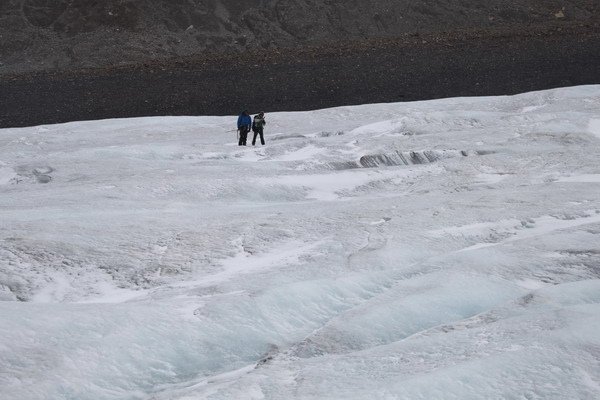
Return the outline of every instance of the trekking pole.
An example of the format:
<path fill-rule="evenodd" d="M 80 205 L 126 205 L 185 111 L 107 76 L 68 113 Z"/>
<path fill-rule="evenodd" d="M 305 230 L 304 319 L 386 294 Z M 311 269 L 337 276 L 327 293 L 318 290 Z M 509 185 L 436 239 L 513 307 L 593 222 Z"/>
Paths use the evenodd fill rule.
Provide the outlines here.
<path fill-rule="evenodd" d="M 239 134 L 239 129 L 234 129 L 230 130 L 225 131 L 228 133 L 236 131 L 237 133 L 237 140 L 239 143 L 239 138 L 240 132 Z"/>

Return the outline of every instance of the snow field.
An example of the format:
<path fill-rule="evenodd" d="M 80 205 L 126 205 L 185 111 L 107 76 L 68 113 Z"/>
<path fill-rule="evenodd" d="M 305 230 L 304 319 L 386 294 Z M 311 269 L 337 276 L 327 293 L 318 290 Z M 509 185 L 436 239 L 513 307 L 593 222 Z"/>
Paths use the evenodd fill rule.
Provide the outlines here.
<path fill-rule="evenodd" d="M 83 122 L 0 131 L 0 384 L 3 399 L 297 399 L 591 399 L 600 398 L 600 240 L 599 154 L 600 86 L 583 86 L 506 97 L 462 98 L 410 103 L 370 105 L 267 115 L 266 146 L 240 148 L 235 144 L 234 117 L 171 117 Z"/>

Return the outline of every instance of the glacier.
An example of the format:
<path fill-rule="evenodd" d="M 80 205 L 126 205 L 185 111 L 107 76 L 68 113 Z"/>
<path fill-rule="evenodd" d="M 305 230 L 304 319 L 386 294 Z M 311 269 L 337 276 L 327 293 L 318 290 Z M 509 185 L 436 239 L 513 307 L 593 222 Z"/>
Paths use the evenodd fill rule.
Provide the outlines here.
<path fill-rule="evenodd" d="M 496 97 L 458 98 L 406 103 L 361 105 L 303 112 L 267 113 L 266 146 L 237 147 L 234 117 L 160 117 L 93 121 L 0 130 L 0 396 L 3 400 L 72 399 L 84 400 L 125 399 L 600 399 L 600 104 L 600 85 L 591 85 Z"/>

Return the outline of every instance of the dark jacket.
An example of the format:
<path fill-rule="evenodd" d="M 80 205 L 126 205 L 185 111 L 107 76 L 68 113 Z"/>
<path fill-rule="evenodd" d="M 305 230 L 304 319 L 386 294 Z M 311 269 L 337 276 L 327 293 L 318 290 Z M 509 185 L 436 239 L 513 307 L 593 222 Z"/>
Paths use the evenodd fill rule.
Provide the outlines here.
<path fill-rule="evenodd" d="M 254 119 L 252 127 L 253 130 L 262 130 L 266 124 L 265 118 L 258 115 L 257 114 L 254 118 Z"/>

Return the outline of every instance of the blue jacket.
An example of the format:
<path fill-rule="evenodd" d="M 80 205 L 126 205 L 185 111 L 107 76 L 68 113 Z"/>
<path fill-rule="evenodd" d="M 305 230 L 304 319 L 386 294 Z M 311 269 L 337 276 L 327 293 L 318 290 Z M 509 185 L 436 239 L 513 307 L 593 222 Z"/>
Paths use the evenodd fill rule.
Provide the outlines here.
<path fill-rule="evenodd" d="M 252 124 L 252 120 L 250 116 L 249 115 L 245 115 L 241 114 L 240 115 L 238 118 L 237 125 L 238 129 L 243 126 L 247 126 L 248 128 L 249 129 Z"/>

